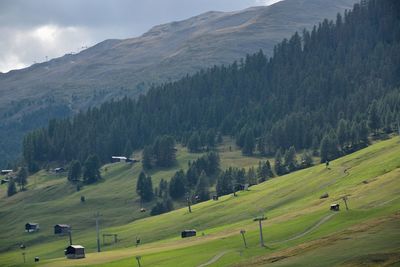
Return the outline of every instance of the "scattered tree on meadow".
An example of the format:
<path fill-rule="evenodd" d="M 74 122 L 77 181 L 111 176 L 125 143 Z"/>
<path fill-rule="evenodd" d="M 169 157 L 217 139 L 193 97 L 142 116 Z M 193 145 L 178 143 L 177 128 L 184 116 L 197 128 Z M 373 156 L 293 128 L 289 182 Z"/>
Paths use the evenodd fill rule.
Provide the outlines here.
<path fill-rule="evenodd" d="M 96 182 L 101 179 L 100 170 L 100 161 L 97 155 L 90 155 L 86 160 L 84 163 L 83 170 L 83 179 L 86 184 L 91 184 Z"/>
<path fill-rule="evenodd" d="M 25 189 L 25 185 L 27 184 L 28 173 L 25 167 L 23 167 L 25 166 L 21 167 L 17 174 L 17 184 L 19 185 L 20 189 L 20 191 L 23 191 Z"/>
<path fill-rule="evenodd" d="M 136 191 L 140 197 L 142 201 L 147 202 L 151 201 L 154 197 L 153 186 L 151 177 L 146 175 L 143 171 L 139 174 L 138 181 L 137 179 Z"/>
<path fill-rule="evenodd" d="M 14 179 L 10 179 L 8 185 L 7 192 L 7 196 L 9 197 L 17 193 Z"/>
<path fill-rule="evenodd" d="M 68 180 L 71 182 L 76 182 L 80 180 L 82 170 L 81 163 L 77 160 L 75 160 L 71 162 L 69 166 L 68 176 Z"/>

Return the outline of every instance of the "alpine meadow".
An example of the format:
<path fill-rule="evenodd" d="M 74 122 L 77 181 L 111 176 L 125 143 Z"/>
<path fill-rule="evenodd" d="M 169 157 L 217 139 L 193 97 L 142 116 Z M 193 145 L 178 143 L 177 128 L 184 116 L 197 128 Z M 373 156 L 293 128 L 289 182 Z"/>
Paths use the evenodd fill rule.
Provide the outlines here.
<path fill-rule="evenodd" d="M 103 52 L 95 53 L 78 64 L 95 64 L 106 57 L 119 59 L 92 71 L 100 71 L 97 82 L 82 72 L 75 84 L 85 81 L 81 94 L 93 94 L 85 87 L 91 79 L 93 86 L 107 85 L 114 93 L 96 103 L 88 101 L 79 108 L 60 116 L 56 112 L 35 127 L 27 121 L 20 157 L 3 166 L 0 189 L 0 266 L 136 266 L 140 267 L 271 266 L 400 266 L 400 0 L 363 0 L 346 9 L 351 1 L 343 0 L 334 3 L 327 0 L 282 0 L 275 4 L 226 13 L 210 12 L 183 21 L 157 26 L 134 41 L 138 43 L 130 55 L 150 62 L 154 67 L 146 69 L 132 59 L 123 64 L 119 58 L 130 53 L 127 45 L 123 51 L 116 40 Z M 324 16 L 335 9 L 336 17 L 323 19 L 313 27 L 307 26 L 318 9 Z M 269 32 L 261 34 L 260 29 L 269 29 L 282 38 L 269 52 L 262 49 L 273 40 Z M 246 44 L 255 51 L 238 60 L 232 51 Z M 161 42 L 164 50 L 156 52 L 153 37 L 167 33 L 169 37 Z M 21 81 L 30 79 L 32 67 L 14 71 Z M 123 0 L 112 2 L 114 12 L 127 7 Z M 190 48 L 186 50 L 172 44 L 186 39 Z M 57 71 L 61 81 L 68 78 L 68 72 Z M 45 83 L 49 76 L 38 73 L 38 81 Z M 302 8 L 309 10 L 303 15 L 293 15 Z M 193 1 L 186 1 L 186 9 L 194 5 Z M 212 54 L 230 50 L 219 57 Z M 233 36 L 239 40 L 227 45 Z M 201 54 L 205 61 L 195 62 Z M 62 88 L 54 83 L 54 92 Z M 290 30 L 292 36 L 281 37 Z M 160 79 L 168 75 L 177 79 Z M 36 105 L 33 95 L 30 104 Z M 16 84 L 9 82 L 9 89 Z M 168 0 L 172 6 L 176 0 Z"/>

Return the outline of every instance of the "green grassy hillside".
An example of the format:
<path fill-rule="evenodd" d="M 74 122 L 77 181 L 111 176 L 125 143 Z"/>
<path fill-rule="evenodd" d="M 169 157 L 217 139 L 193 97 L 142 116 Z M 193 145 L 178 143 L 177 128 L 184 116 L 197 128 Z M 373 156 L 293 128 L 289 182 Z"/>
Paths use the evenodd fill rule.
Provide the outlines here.
<path fill-rule="evenodd" d="M 135 266 L 135 256 L 142 255 L 142 266 L 294 266 L 358 266 L 378 262 L 382 265 L 400 262 L 400 185 L 398 181 L 400 174 L 400 138 L 396 137 L 376 144 L 360 151 L 332 162 L 329 169 L 321 165 L 276 178 L 239 193 L 237 197 L 225 196 L 218 201 L 208 201 L 194 206 L 191 214 L 184 208 L 163 215 L 136 220 L 123 225 L 103 228 L 102 233 L 117 233 L 122 240 L 116 245 L 104 247 L 105 252 L 95 254 L 95 239 L 93 214 L 98 206 L 89 203 L 92 198 L 106 209 L 115 210 L 116 213 L 99 211 L 105 214 L 102 224 L 106 226 L 125 216 L 132 220 L 139 213 L 132 208 L 132 214 L 122 214 L 122 195 L 129 191 L 129 186 L 117 185 L 126 180 L 121 177 L 138 170 L 117 164 L 110 167 L 107 174 L 113 177 L 100 184 L 77 193 L 67 194 L 64 189 L 58 192 L 56 184 L 62 180 L 37 177 L 43 180 L 38 188 L 18 195 L 14 199 L 2 201 L 1 208 L 2 221 L 1 228 L 9 230 L 8 236 L 2 231 L 1 246 L 9 244 L 11 238 L 18 240 L 26 239 L 39 244 L 27 247 L 27 258 L 32 265 L 34 256 L 40 256 L 45 266 Z M 74 233 L 74 243 L 84 245 L 88 252 L 85 260 L 66 260 L 63 256 L 63 250 L 68 238 L 56 238 L 51 235 L 52 225 L 46 224 L 46 220 L 50 220 L 49 212 L 61 212 L 65 215 L 61 219 L 73 218 L 74 223 L 93 225 L 92 229 Z M 26 204 L 26 198 L 35 190 L 53 190 L 58 197 L 56 205 L 40 209 L 33 208 L 39 203 Z M 40 234 L 23 234 L 24 216 L 29 211 L 32 217 L 37 212 L 43 229 Z M 249 166 L 259 159 L 243 159 L 234 151 L 221 154 L 223 164 Z M 0 262 L 4 265 L 18 265 L 23 261 L 20 252 L 14 247 L 0 254 Z M 263 223 L 266 248 L 259 247 L 258 224 L 251 219 L 263 213 L 269 218 Z M 182 229 L 198 229 L 198 237 L 182 239 L 178 236 Z M 77 203 L 81 194 L 88 196 L 88 208 L 85 214 Z M 248 248 L 244 249 L 239 230 L 245 228 Z M 329 212 L 329 205 L 336 202 L 341 205 L 341 212 Z M 141 236 L 144 245 L 133 247 L 136 236 Z M 115 203 L 102 202 L 106 195 L 114 197 Z M 199 156 L 180 152 L 180 157 L 187 159 Z M 346 211 L 342 198 L 347 195 L 350 210 Z M 166 171 L 159 171 L 152 176 L 161 178 Z M 321 194 L 329 193 L 329 198 L 320 199 Z M 18 210 L 13 212 L 6 205 Z M 114 189 L 118 186 L 121 193 Z M 109 217 L 115 213 L 115 219 Z"/>
<path fill-rule="evenodd" d="M 142 168 L 140 164 L 131 165 L 123 163 L 116 163 L 103 166 L 102 171 L 103 180 L 95 185 L 85 186 L 77 193 L 75 186 L 67 182 L 66 174 L 60 175 L 53 174 L 44 170 L 33 176 L 29 177 L 28 190 L 17 194 L 10 198 L 6 197 L 7 188 L 6 184 L 0 186 L 0 227 L 4 230 L 0 231 L 0 253 L 18 248 L 21 243 L 25 243 L 29 249 L 34 244 L 54 242 L 58 243 L 45 253 L 37 253 L 46 256 L 60 256 L 60 248 L 63 248 L 68 241 L 68 237 L 58 237 L 53 235 L 53 225 L 60 223 L 70 224 L 73 229 L 73 240 L 78 242 L 83 235 L 90 236 L 95 229 L 94 214 L 98 211 L 102 214 L 101 223 L 102 228 L 127 224 L 141 218 L 149 216 L 149 212 L 141 213 L 139 196 L 135 192 L 137 179 Z M 257 165 L 262 158 L 250 157 L 243 157 L 240 151 L 229 138 L 225 138 L 224 142 L 218 148 L 221 158 L 221 168 L 224 169 L 230 166 L 246 167 Z M 188 153 L 186 148 L 178 146 L 177 163 L 173 168 L 165 169 L 155 169 L 148 172 L 152 176 L 153 186 L 157 186 L 161 178 L 169 180 L 178 169 L 187 169 L 189 159 L 192 161 L 203 155 L 199 153 Z M 40 232 L 29 235 L 24 232 L 24 226 L 26 222 L 39 222 L 41 228 Z M 149 211 L 156 201 L 142 204 Z M 81 195 L 86 197 L 85 203 L 80 202 Z M 7 262 L 7 264 L 15 261 L 14 255 Z M 183 206 L 184 203 L 175 202 L 176 207 Z M 140 156 L 140 152 L 136 152 L 136 157 Z M 121 236 L 122 243 L 125 237 Z"/>

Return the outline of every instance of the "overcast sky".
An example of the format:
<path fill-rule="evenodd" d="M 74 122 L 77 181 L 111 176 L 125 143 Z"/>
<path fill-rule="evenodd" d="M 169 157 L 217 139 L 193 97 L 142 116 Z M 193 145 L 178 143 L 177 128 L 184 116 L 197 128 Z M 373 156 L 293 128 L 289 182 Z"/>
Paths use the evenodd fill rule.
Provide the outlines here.
<path fill-rule="evenodd" d="M 251 6 L 268 5 L 281 0 L 0 0 L 0 72 L 6 72 L 12 69 L 17 69 L 29 66 L 35 62 L 40 62 L 72 52 L 77 52 L 88 46 L 91 46 L 106 39 L 115 38 L 126 38 L 139 36 L 155 25 L 188 18 L 210 10 L 219 11 L 231 11 L 243 9 Z"/>

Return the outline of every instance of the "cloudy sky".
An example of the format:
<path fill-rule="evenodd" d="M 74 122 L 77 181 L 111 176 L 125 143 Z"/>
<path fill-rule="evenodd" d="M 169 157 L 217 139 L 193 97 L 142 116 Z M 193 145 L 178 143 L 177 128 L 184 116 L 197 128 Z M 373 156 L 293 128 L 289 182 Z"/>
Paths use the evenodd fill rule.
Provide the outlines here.
<path fill-rule="evenodd" d="M 106 39 L 115 38 L 126 38 L 138 36 L 145 32 L 155 25 L 188 18 L 210 10 L 223 11 L 231 11 L 243 9 L 251 6 L 268 5 L 281 0 L 0 0 L 0 72 L 6 72 L 12 69 L 19 69 L 30 65 L 36 62 L 40 62 L 72 52 L 77 52 L 88 46 L 91 46 Z"/>

